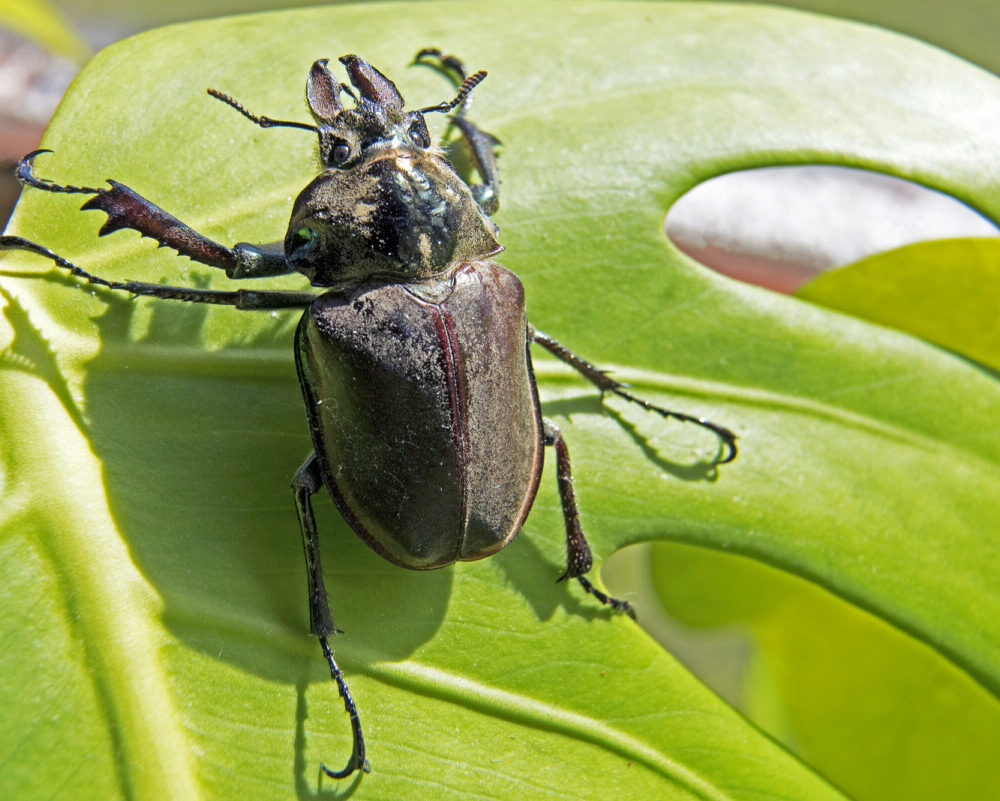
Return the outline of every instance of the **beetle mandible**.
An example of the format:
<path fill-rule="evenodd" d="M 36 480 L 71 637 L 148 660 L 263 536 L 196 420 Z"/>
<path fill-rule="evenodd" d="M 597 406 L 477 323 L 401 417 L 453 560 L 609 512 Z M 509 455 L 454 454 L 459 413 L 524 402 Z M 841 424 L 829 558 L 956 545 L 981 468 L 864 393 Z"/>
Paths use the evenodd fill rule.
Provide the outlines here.
<path fill-rule="evenodd" d="M 597 387 L 663 416 L 701 425 L 720 439 L 719 465 L 736 458 L 735 433 L 708 420 L 663 408 L 633 395 L 626 386 L 528 323 L 519 278 L 490 258 L 502 250 L 491 214 L 498 210 L 497 140 L 466 118 L 471 94 L 487 73 L 467 75 L 460 60 L 429 47 L 416 55 L 452 78 L 458 89 L 453 100 L 410 111 L 392 80 L 355 54 L 340 58 L 353 88 L 336 80 L 323 58 L 311 65 L 305 94 L 315 125 L 257 116 L 222 91 L 207 90 L 262 128 L 285 126 L 316 133 L 322 171 L 298 194 L 282 248 L 238 243 L 230 248 L 206 238 L 120 182 L 108 181 L 109 189 L 61 185 L 33 174 L 34 151 L 16 169 L 21 184 L 46 191 L 93 195 L 81 207 L 107 213 L 100 235 L 127 228 L 239 280 L 299 272 L 323 292 L 252 290 L 219 291 L 105 279 L 84 270 L 42 246 L 19 236 L 0 236 L 0 248 L 27 250 L 43 256 L 86 282 L 138 296 L 234 306 L 241 310 L 304 308 L 295 339 L 295 357 L 314 450 L 291 481 L 306 556 L 310 620 L 352 725 L 353 752 L 343 770 L 321 769 L 335 779 L 369 768 L 358 711 L 328 641 L 336 630 L 327 600 L 311 498 L 325 487 L 348 524 L 377 553 L 401 567 L 423 570 L 493 555 L 514 539 L 532 506 L 542 469 L 544 445 L 555 448 L 558 486 L 566 526 L 567 568 L 560 580 L 574 579 L 600 602 L 634 617 L 630 604 L 597 590 L 586 577 L 593 560 L 579 521 L 567 447 L 558 427 L 541 417 L 529 348 L 534 342 L 574 368 Z M 466 184 L 432 141 L 423 115 L 445 112 L 467 146 L 481 183 Z M 345 108 L 342 93 L 354 100 Z"/>

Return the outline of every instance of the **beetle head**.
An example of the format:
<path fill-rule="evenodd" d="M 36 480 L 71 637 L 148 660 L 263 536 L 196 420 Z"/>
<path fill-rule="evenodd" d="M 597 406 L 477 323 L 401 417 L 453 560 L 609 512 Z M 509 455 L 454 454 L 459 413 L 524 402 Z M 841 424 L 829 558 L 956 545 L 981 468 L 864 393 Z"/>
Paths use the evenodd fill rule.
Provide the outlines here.
<path fill-rule="evenodd" d="M 470 189 L 432 144 L 423 115 L 431 111 L 447 111 L 462 101 L 486 73 L 478 73 L 463 84 L 455 101 L 417 110 L 405 111 L 403 98 L 392 81 L 357 55 L 341 57 L 357 94 L 334 79 L 323 60 L 315 61 L 309 73 L 306 94 L 320 140 L 320 158 L 326 170 L 311 182 L 297 197 L 285 241 L 287 261 L 319 287 L 378 276 L 417 280 L 443 274 L 451 265 L 495 254 L 502 249 L 497 240 L 498 230 L 474 199 Z M 340 98 L 344 91 L 356 101 L 353 107 L 347 109 Z"/>
<path fill-rule="evenodd" d="M 422 111 L 405 111 L 403 98 L 391 80 L 358 56 L 346 54 L 340 60 L 346 67 L 351 82 L 359 94 L 354 108 L 345 108 L 341 101 L 341 93 L 344 89 L 354 98 L 354 93 L 335 79 L 328 69 L 326 59 L 317 60 L 312 66 L 307 83 L 307 102 L 317 125 L 320 143 L 320 160 L 326 168 L 348 169 L 358 164 L 374 150 L 400 146 L 427 150 L 432 145 Z"/>

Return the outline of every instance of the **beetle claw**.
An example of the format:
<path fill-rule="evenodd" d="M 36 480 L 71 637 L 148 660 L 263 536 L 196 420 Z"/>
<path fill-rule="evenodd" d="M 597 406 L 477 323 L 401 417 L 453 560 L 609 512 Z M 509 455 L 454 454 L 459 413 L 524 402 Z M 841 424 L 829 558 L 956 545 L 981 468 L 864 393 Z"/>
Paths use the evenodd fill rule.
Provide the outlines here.
<path fill-rule="evenodd" d="M 331 778 L 342 779 L 359 770 L 366 773 L 370 772 L 370 765 L 366 757 L 366 750 L 359 718 L 356 707 L 346 682 L 335 660 L 325 636 L 320 636 L 319 640 L 330 669 L 331 677 L 335 682 L 339 693 L 343 700 L 345 709 L 350 719 L 353 739 L 352 754 L 345 768 L 340 771 L 334 771 L 321 763 L 321 771 Z"/>
<path fill-rule="evenodd" d="M 47 179 L 38 177 L 32 170 L 34 158 L 43 153 L 50 153 L 54 151 L 47 149 L 38 149 L 23 157 L 16 168 L 15 174 L 19 183 L 49 192 L 76 194 L 100 194 L 105 190 L 83 186 L 61 185 Z"/>
<path fill-rule="evenodd" d="M 335 779 L 341 779 L 347 777 L 356 771 L 360 770 L 365 773 L 371 773 L 370 764 L 367 759 L 363 759 L 363 764 L 360 764 L 355 754 L 353 755 L 343 770 L 339 771 L 334 771 L 327 767 L 325 763 L 320 763 L 320 768 L 323 773 L 329 777 Z"/>

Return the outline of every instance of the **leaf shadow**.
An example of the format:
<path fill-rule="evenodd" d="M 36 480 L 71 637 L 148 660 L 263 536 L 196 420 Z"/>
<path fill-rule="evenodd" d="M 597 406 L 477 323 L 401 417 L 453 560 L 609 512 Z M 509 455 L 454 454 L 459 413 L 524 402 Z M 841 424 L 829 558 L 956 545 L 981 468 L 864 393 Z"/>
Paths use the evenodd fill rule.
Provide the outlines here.
<path fill-rule="evenodd" d="M 5 289 L 0 288 L 0 296 L 5 302 L 3 314 L 15 334 L 13 341 L 0 355 L 0 368 L 17 370 L 37 376 L 48 385 L 76 426 L 82 430 L 85 426 L 82 412 L 73 398 L 68 385 L 59 367 L 56 354 L 40 330 L 31 321 L 27 311 L 17 298 Z"/>
<path fill-rule="evenodd" d="M 548 558 L 537 543 L 539 533 L 531 528 L 530 516 L 527 526 L 517 536 L 513 543 L 491 558 L 501 569 L 506 579 L 528 602 L 538 620 L 543 621 L 551 619 L 559 607 L 574 616 L 589 621 L 615 618 L 621 614 L 608 607 L 601 605 L 592 597 L 586 594 L 575 581 L 561 581 L 560 578 L 565 571 L 565 565 L 557 565 Z"/>

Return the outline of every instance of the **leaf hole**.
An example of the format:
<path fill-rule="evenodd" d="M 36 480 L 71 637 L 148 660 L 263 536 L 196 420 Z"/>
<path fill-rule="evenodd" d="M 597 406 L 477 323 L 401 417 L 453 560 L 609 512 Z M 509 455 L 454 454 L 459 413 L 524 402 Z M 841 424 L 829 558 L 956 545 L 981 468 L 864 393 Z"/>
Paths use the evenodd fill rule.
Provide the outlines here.
<path fill-rule="evenodd" d="M 799 165 L 760 168 L 731 172 L 700 183 L 679 198 L 666 215 L 665 227 L 668 237 L 684 253 L 717 272 L 742 281 L 789 293 L 826 270 L 887 250 L 920 241 L 959 237 L 997 237 L 1000 233 L 994 224 L 964 203 L 948 195 L 904 179 L 863 169 L 822 165 Z"/>

